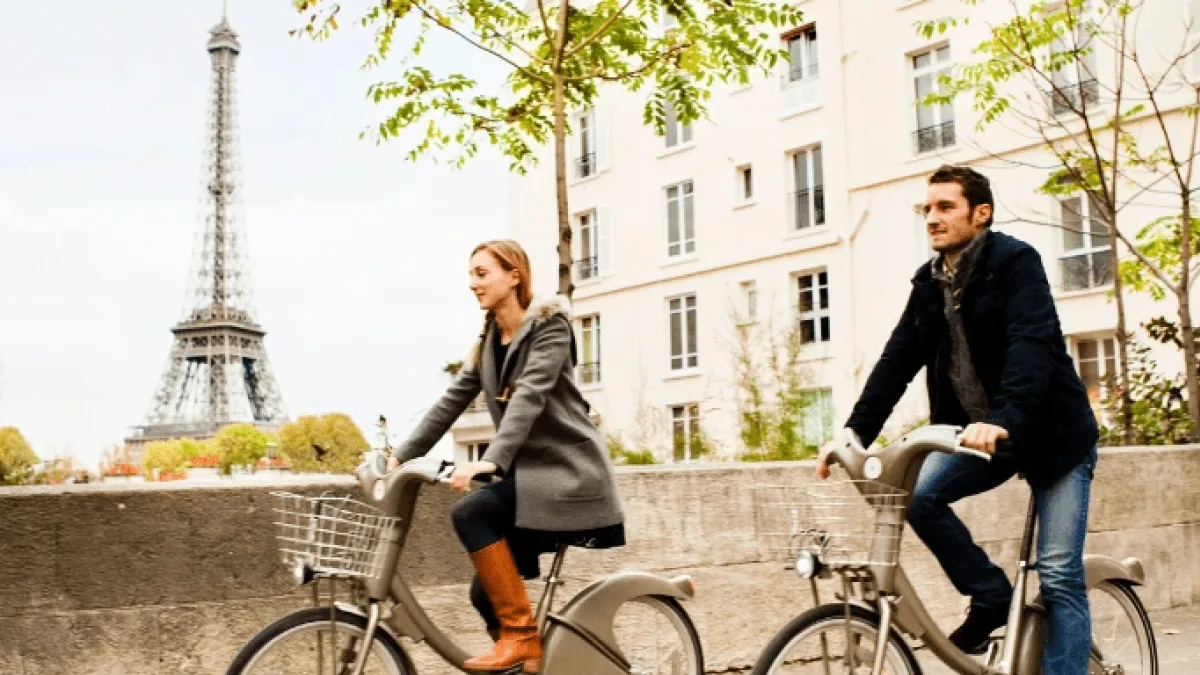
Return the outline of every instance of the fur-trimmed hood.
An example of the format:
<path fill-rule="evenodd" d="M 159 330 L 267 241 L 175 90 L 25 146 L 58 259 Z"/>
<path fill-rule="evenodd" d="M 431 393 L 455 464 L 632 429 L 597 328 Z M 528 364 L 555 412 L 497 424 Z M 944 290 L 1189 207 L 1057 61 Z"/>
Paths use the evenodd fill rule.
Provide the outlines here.
<path fill-rule="evenodd" d="M 557 315 L 564 317 L 570 323 L 573 317 L 573 310 L 570 301 L 564 296 L 560 294 L 549 296 L 535 296 L 528 307 L 521 325 L 517 332 L 519 334 L 533 329 L 535 324 L 539 324 Z M 485 318 L 483 327 L 464 362 L 464 369 L 475 369 L 478 365 L 478 361 L 483 342 L 492 319 L 490 313 Z"/>

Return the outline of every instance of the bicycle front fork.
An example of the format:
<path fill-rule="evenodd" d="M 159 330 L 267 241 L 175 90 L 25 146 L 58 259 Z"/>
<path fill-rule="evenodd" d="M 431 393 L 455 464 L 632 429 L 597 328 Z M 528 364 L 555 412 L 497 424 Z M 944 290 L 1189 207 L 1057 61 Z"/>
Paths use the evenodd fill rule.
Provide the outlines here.
<path fill-rule="evenodd" d="M 895 599 L 889 595 L 881 595 L 879 599 L 880 614 L 879 629 L 871 675 L 881 675 L 888 646 L 891 625 L 893 620 Z"/>
<path fill-rule="evenodd" d="M 374 635 L 378 628 L 381 614 L 379 601 L 371 600 L 368 611 L 368 622 L 365 630 L 356 656 L 355 663 L 348 675 L 362 675 L 373 644 Z"/>

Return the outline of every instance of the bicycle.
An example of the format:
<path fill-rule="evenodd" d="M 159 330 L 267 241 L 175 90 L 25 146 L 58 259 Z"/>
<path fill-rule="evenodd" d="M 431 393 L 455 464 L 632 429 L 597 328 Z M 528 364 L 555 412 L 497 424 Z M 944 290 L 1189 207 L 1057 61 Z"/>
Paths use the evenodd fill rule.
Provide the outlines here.
<path fill-rule="evenodd" d="M 231 675 L 378 675 L 416 675 L 416 668 L 399 641 L 400 636 L 426 643 L 444 660 L 459 671 L 470 656 L 436 626 L 416 600 L 397 566 L 422 486 L 448 483 L 454 463 L 420 458 L 387 473 L 387 452 L 371 451 L 356 473 L 367 502 L 344 497 L 309 497 L 287 493 L 274 493 L 283 503 L 277 509 L 280 547 L 298 582 L 313 585 L 313 606 L 284 616 L 259 632 L 240 650 L 226 674 Z M 612 574 L 591 582 L 557 611 L 552 611 L 555 589 L 561 584 L 566 547 L 557 549 L 535 614 L 544 646 L 543 675 L 671 673 L 675 675 L 704 675 L 703 656 L 698 634 L 681 601 L 695 597 L 691 577 L 679 576 L 669 579 L 645 572 L 629 571 Z M 663 652 L 652 629 L 666 625 L 673 639 Z M 329 580 L 329 601 L 322 601 L 318 581 Z M 297 637 L 302 638 L 295 652 L 277 649 Z M 629 611 L 648 610 L 649 616 L 629 618 Z M 650 637 L 650 650 L 632 643 Z M 338 601 L 338 583 L 344 600 Z"/>
<path fill-rule="evenodd" d="M 971 454 L 990 460 L 990 455 L 959 446 L 960 427 L 932 426 L 918 429 L 882 449 L 865 450 L 852 433 L 836 446 L 828 461 L 843 467 L 850 480 L 803 487 L 755 487 L 756 526 L 773 550 L 786 550 L 797 574 L 809 582 L 816 607 L 793 619 L 773 637 L 752 670 L 752 675 L 821 674 L 921 675 L 922 669 L 904 635 L 919 641 L 944 664 L 961 675 L 1040 675 L 1046 628 L 1045 606 L 1040 594 L 1029 602 L 1025 601 L 1036 517 L 1033 499 L 1029 502 L 1015 575 L 1013 598 L 1003 638 L 992 640 L 981 662 L 956 648 L 932 619 L 898 561 L 906 509 L 924 459 L 934 452 Z M 1142 564 L 1136 557 L 1120 561 L 1101 555 L 1083 556 L 1093 622 L 1093 641 L 1089 670 L 1091 675 L 1158 675 L 1157 649 L 1148 615 L 1134 588 L 1145 580 Z M 821 604 L 816 578 L 830 579 L 836 573 L 841 581 L 840 602 Z M 1119 644 L 1095 630 L 1109 620 L 1126 623 L 1129 641 Z M 801 642 L 819 636 L 819 644 L 796 651 Z M 1130 655 L 1117 647 L 1133 648 Z"/>

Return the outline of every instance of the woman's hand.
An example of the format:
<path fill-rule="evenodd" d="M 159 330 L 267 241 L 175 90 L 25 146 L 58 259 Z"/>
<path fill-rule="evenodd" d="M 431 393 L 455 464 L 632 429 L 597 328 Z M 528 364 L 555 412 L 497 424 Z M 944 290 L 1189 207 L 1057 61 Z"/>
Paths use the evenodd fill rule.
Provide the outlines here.
<path fill-rule="evenodd" d="M 469 492 L 471 481 L 477 474 L 493 473 L 498 469 L 497 465 L 489 461 L 479 461 L 458 465 L 450 479 L 450 486 L 454 489 L 464 492 Z"/>

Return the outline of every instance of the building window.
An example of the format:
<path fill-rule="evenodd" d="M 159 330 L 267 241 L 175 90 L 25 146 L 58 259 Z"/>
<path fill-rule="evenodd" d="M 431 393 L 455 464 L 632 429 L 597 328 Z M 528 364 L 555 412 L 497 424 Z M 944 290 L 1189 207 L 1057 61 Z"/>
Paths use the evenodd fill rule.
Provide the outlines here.
<path fill-rule="evenodd" d="M 707 452 L 701 435 L 699 407 L 697 403 L 689 403 L 684 405 L 671 407 L 673 458 L 675 462 L 689 462 L 702 456 Z"/>
<path fill-rule="evenodd" d="M 1060 200 L 1061 216 L 1064 250 L 1060 261 L 1063 287 L 1065 291 L 1084 290 L 1104 286 L 1112 282 L 1112 270 L 1109 257 L 1111 245 L 1107 224 L 1101 215 L 1104 208 L 1091 198 L 1074 197 Z"/>
<path fill-rule="evenodd" d="M 752 201 L 754 195 L 752 167 L 748 164 L 737 168 L 736 172 L 735 201 L 739 203 L 746 203 Z"/>
<path fill-rule="evenodd" d="M 576 118 L 577 131 L 574 135 L 575 151 L 575 178 L 582 179 L 595 175 L 598 167 L 597 158 L 597 152 L 596 129 L 597 125 L 595 111 L 592 110 Z"/>
<path fill-rule="evenodd" d="M 801 397 L 802 406 L 801 417 L 801 435 L 805 446 L 812 448 L 817 448 L 834 437 L 834 416 L 831 388 L 821 388 L 803 391 Z"/>
<path fill-rule="evenodd" d="M 793 153 L 790 157 L 792 170 L 794 191 L 789 194 L 790 228 L 794 231 L 801 231 L 825 224 L 825 208 L 823 186 L 822 152 L 820 145 L 813 148 Z"/>
<path fill-rule="evenodd" d="M 594 211 L 590 211 L 577 216 L 577 229 L 581 256 L 577 263 L 579 280 L 589 280 L 598 275 L 598 225 L 596 221 L 596 215 Z"/>
<path fill-rule="evenodd" d="M 466 449 L 468 462 L 474 462 L 481 461 L 489 446 L 489 443 L 479 443 L 475 444 L 467 444 Z"/>
<path fill-rule="evenodd" d="M 797 276 L 797 317 L 801 343 L 806 344 L 830 341 L 831 324 L 828 275 L 826 270 Z"/>
<path fill-rule="evenodd" d="M 819 66 L 817 32 L 815 25 L 806 27 L 786 38 L 787 49 L 790 57 L 788 77 L 788 82 L 797 82 L 817 78 L 819 74 Z"/>
<path fill-rule="evenodd" d="M 665 193 L 666 197 L 668 240 L 668 257 L 674 257 L 695 253 L 695 237 L 693 195 L 693 184 L 691 180 L 666 187 Z"/>
<path fill-rule="evenodd" d="M 949 104 L 930 106 L 921 105 L 921 101 L 931 94 L 942 91 L 937 79 L 944 74 L 949 74 L 951 67 L 949 46 L 942 46 L 925 51 L 910 57 L 916 106 L 916 122 L 917 128 L 914 134 L 915 153 L 928 152 L 955 145 L 956 140 L 953 105 Z"/>
<path fill-rule="evenodd" d="M 1066 12 L 1070 7 L 1071 17 L 1067 24 L 1074 24 L 1073 29 L 1064 25 L 1064 34 L 1057 36 L 1051 44 L 1050 51 L 1052 55 L 1068 53 L 1074 55 L 1064 66 L 1052 72 L 1051 79 L 1052 88 L 1048 96 L 1052 114 L 1056 116 L 1078 111 L 1082 112 L 1099 104 L 1100 98 L 1099 84 L 1095 76 L 1097 71 L 1095 53 L 1097 44 L 1093 43 L 1089 16 L 1090 10 L 1085 2 L 1083 9 L 1073 8 L 1067 3 L 1049 9 L 1050 12 Z"/>
<path fill-rule="evenodd" d="M 675 371 L 698 367 L 697 344 L 697 315 L 695 294 L 669 299 L 670 361 L 670 370 Z"/>
<path fill-rule="evenodd" d="M 1093 404 L 1101 403 L 1112 380 L 1117 374 L 1115 341 L 1112 337 L 1101 338 L 1075 339 L 1075 357 L 1080 377 Z"/>
<path fill-rule="evenodd" d="M 740 288 L 739 318 L 742 324 L 749 324 L 757 321 L 757 306 L 758 296 L 756 284 L 754 280 L 740 282 Z"/>
<path fill-rule="evenodd" d="M 672 148 L 690 143 L 693 138 L 693 132 L 691 124 L 681 124 L 672 105 L 666 103 L 665 108 L 665 143 L 667 148 Z"/>
<path fill-rule="evenodd" d="M 784 41 L 790 57 L 787 71 L 782 78 L 783 100 L 783 108 L 785 113 L 813 107 L 819 103 L 819 66 L 817 32 L 815 25 L 805 27 L 784 36 Z"/>
<path fill-rule="evenodd" d="M 601 327 L 599 314 L 594 316 L 583 317 L 580 321 L 580 327 L 582 347 L 581 361 L 579 365 L 579 378 L 582 384 L 597 384 L 601 382 L 600 353 Z"/>
<path fill-rule="evenodd" d="M 577 249 L 580 257 L 575 261 L 576 276 L 581 281 L 591 280 L 612 274 L 612 245 L 609 212 L 608 208 L 598 207 L 575 216 L 575 235 L 574 240 L 578 242 Z"/>

